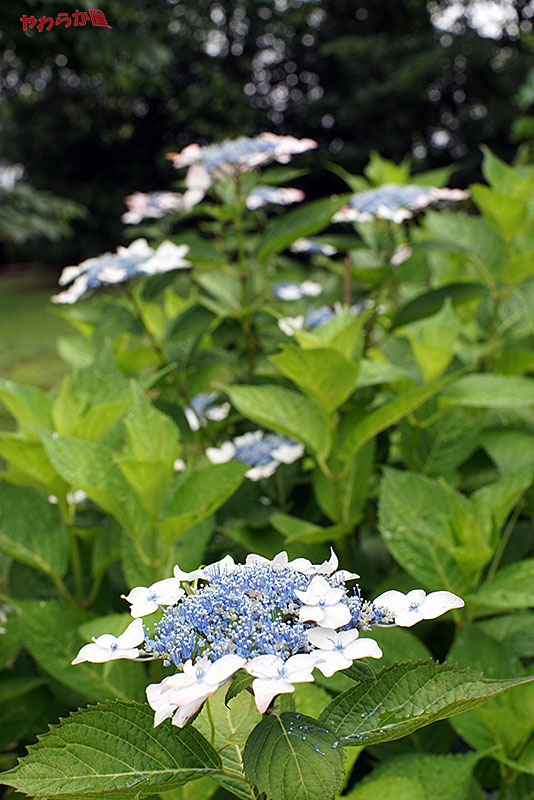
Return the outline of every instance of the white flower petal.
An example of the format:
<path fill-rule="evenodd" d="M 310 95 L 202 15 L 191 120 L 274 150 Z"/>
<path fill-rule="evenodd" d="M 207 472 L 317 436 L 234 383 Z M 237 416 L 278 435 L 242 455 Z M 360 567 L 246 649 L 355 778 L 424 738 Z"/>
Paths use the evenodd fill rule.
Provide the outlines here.
<path fill-rule="evenodd" d="M 200 707 L 206 698 L 205 696 L 203 699 L 190 703 L 186 705 L 180 706 L 172 718 L 171 724 L 180 728 L 184 727 L 187 722 L 196 712 Z"/>
<path fill-rule="evenodd" d="M 345 656 L 343 652 L 337 651 L 326 650 L 324 651 L 318 651 L 318 655 L 320 655 L 321 659 L 317 664 L 317 669 L 319 669 L 325 677 L 330 677 L 337 671 L 346 669 L 352 664 L 352 660 Z"/>
<path fill-rule="evenodd" d="M 347 605 L 340 603 L 332 606 L 328 606 L 324 608 L 324 614 L 323 619 L 318 621 L 320 625 L 329 628 L 337 629 L 346 625 L 351 621 L 352 615 Z"/>
<path fill-rule="evenodd" d="M 131 623 L 121 635 L 117 637 L 116 641 L 118 648 L 134 648 L 141 644 L 145 640 L 145 635 L 142 620 L 138 619 Z"/>
<path fill-rule="evenodd" d="M 299 620 L 304 622 L 307 621 L 314 621 L 320 625 L 325 616 L 324 612 L 325 611 L 318 606 L 304 605 L 299 610 Z"/>
<path fill-rule="evenodd" d="M 241 435 L 234 438 L 233 442 L 237 447 L 241 447 L 251 445 L 259 441 L 263 438 L 264 434 L 263 430 L 256 430 Z"/>
<path fill-rule="evenodd" d="M 251 659 L 245 666 L 246 671 L 253 676 L 269 679 L 278 675 L 280 669 L 282 669 L 284 665 L 283 659 L 274 655 L 262 655 Z"/>
<path fill-rule="evenodd" d="M 362 637 L 348 645 L 343 651 L 346 656 L 352 660 L 368 657 L 377 658 L 381 658 L 383 654 L 379 646 L 375 640 Z"/>
<path fill-rule="evenodd" d="M 395 616 L 395 625 L 402 627 L 411 627 L 420 621 L 424 618 L 419 607 L 414 608 L 407 608 L 398 612 Z"/>
<path fill-rule="evenodd" d="M 99 647 L 96 643 L 90 643 L 82 647 L 74 660 L 72 660 L 71 665 L 75 665 L 87 661 L 93 663 L 103 663 L 110 660 L 111 656 L 111 651 L 107 649 Z"/>
<path fill-rule="evenodd" d="M 285 693 L 293 693 L 295 687 L 291 684 L 282 679 L 274 679 L 268 680 L 260 678 L 256 678 L 252 683 L 252 687 L 254 694 L 257 708 L 260 713 L 264 713 L 267 709 L 274 698 L 280 694 Z"/>
<path fill-rule="evenodd" d="M 465 605 L 464 601 L 456 595 L 447 591 L 439 591 L 428 594 L 421 605 L 421 612 L 424 619 L 433 619 L 443 614 L 452 609 L 460 608 Z"/>
<path fill-rule="evenodd" d="M 232 654 L 228 654 L 216 660 L 207 670 L 205 681 L 210 684 L 216 683 L 220 685 L 226 681 L 239 669 L 245 666 L 246 659 Z"/>
<path fill-rule="evenodd" d="M 201 569 L 194 570 L 190 572 L 186 572 L 181 570 L 178 565 L 175 565 L 173 571 L 174 577 L 182 582 L 187 581 L 187 582 L 195 580 L 203 575 L 203 570 Z"/>
<path fill-rule="evenodd" d="M 284 444 L 272 451 L 271 456 L 277 461 L 286 464 L 290 464 L 303 456 L 304 452 L 304 445 L 297 443 L 293 444 Z"/>
<path fill-rule="evenodd" d="M 222 444 L 219 448 L 209 447 L 206 450 L 206 454 L 209 460 L 214 464 L 225 463 L 231 460 L 235 456 L 236 449 L 233 443 L 229 441 Z"/>
<path fill-rule="evenodd" d="M 393 616 L 405 609 L 406 603 L 406 595 L 399 591 L 395 590 L 389 590 L 380 595 L 373 601 L 373 605 L 378 608 L 383 608 L 390 611 Z"/>
<path fill-rule="evenodd" d="M 245 472 L 245 475 L 249 480 L 256 481 L 266 478 L 271 477 L 274 473 L 279 465 L 279 461 L 272 461 L 260 466 L 253 467 Z"/>
<path fill-rule="evenodd" d="M 140 618 L 151 614 L 155 612 L 159 609 L 158 603 L 154 601 L 145 601 L 139 601 L 131 604 L 130 613 L 132 617 L 136 618 Z"/>

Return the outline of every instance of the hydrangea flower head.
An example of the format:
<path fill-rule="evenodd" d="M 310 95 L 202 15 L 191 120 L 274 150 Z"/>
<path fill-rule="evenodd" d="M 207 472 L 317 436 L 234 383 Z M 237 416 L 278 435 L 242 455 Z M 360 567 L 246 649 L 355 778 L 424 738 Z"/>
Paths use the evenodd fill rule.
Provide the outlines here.
<path fill-rule="evenodd" d="M 240 137 L 234 140 L 225 140 L 220 143 L 201 147 L 198 143 L 189 145 L 180 152 L 167 154 L 167 158 L 171 159 L 175 168 L 189 167 L 186 179 L 187 191 L 184 196 L 184 205 L 187 211 L 202 200 L 208 188 L 214 180 L 233 176 L 237 174 L 250 171 L 259 166 L 275 161 L 285 164 L 291 160 L 291 156 L 317 147 L 317 142 L 311 139 L 300 139 L 290 136 L 280 136 L 267 132 L 254 137 Z"/>
<path fill-rule="evenodd" d="M 151 275 L 192 266 L 184 257 L 189 249 L 188 245 L 175 245 L 169 241 L 165 241 L 155 250 L 148 245 L 146 239 L 137 239 L 127 247 L 119 246 L 116 253 L 105 253 L 98 257 L 86 259 L 77 266 L 67 266 L 62 272 L 58 281 L 61 286 L 71 284 L 68 288 L 50 299 L 55 303 L 74 303 L 90 290 L 100 286 L 122 283 L 138 275 Z"/>
<path fill-rule="evenodd" d="M 11 191 L 19 180 L 21 180 L 24 175 L 24 167 L 20 164 L 14 164 L 0 163 L 0 189 L 7 191 Z"/>
<path fill-rule="evenodd" d="M 124 200 L 129 210 L 121 216 L 121 221 L 126 224 L 137 224 L 146 218 L 161 218 L 167 214 L 184 209 L 183 196 L 179 193 L 164 191 L 158 191 L 146 193 L 138 191 L 124 198 Z"/>
<path fill-rule="evenodd" d="M 283 281 L 276 283 L 271 290 L 274 296 L 278 299 L 286 302 L 289 301 L 299 300 L 305 297 L 312 297 L 319 296 L 322 292 L 322 285 L 309 279 L 300 283 Z"/>
<path fill-rule="evenodd" d="M 190 405 L 184 407 L 183 411 L 189 426 L 192 431 L 197 431 L 209 421 L 221 421 L 227 418 L 230 411 L 230 405 L 227 401 L 217 405 L 215 404 L 218 397 L 217 393 L 201 393 L 194 396 L 191 400 Z"/>
<path fill-rule="evenodd" d="M 399 223 L 412 217 L 414 213 L 429 206 L 444 202 L 451 202 L 463 200 L 469 197 L 469 192 L 455 189 L 430 187 L 410 184 L 385 184 L 381 186 L 354 194 L 347 205 L 334 215 L 332 222 L 343 222 L 347 221 L 366 222 L 379 218 L 386 219 Z"/>
<path fill-rule="evenodd" d="M 317 254 L 328 256 L 332 256 L 338 253 L 337 248 L 332 245 L 326 244 L 310 238 L 299 238 L 291 244 L 289 249 L 294 253 Z"/>
<path fill-rule="evenodd" d="M 255 210 L 268 204 L 287 205 L 302 201 L 305 196 L 304 192 L 298 189 L 291 187 L 277 187 L 266 185 L 261 185 L 256 187 L 248 195 L 246 201 L 246 205 L 249 210 Z"/>
<path fill-rule="evenodd" d="M 299 443 L 280 434 L 271 433 L 267 434 L 260 430 L 244 434 L 224 443 L 218 448 L 210 447 L 206 449 L 206 454 L 212 463 L 224 463 L 233 459 L 241 461 L 251 467 L 244 475 L 254 481 L 271 476 L 281 464 L 289 464 L 302 457 L 305 448 Z"/>
<path fill-rule="evenodd" d="M 448 592 L 436 592 L 426 596 L 422 590 L 415 590 L 407 596 L 391 591 L 377 598 L 376 604 L 363 600 L 358 587 L 349 590 L 344 582 L 357 576 L 338 569 L 338 559 L 334 552 L 321 564 L 313 564 L 304 558 L 289 560 L 285 550 L 270 560 L 255 554 L 249 555 L 245 564 L 236 563 L 231 556 L 191 572 L 184 572 L 176 565 L 173 576 L 148 587 L 136 587 L 125 599 L 138 606 L 139 615 L 153 613 L 153 604 L 167 606 L 151 635 L 138 617 L 119 638 L 105 634 L 82 648 L 73 663 L 85 661 L 100 663 L 118 658 L 146 660 L 160 659 L 178 671 L 146 689 L 147 699 L 155 714 L 155 726 L 170 717 L 174 725 L 182 727 L 208 697 L 243 668 L 254 678 L 252 688 L 258 710 L 263 714 L 278 694 L 293 692 L 296 683 L 313 681 L 313 669 L 318 668 L 326 677 L 349 667 L 354 659 L 366 657 L 381 658 L 382 652 L 373 639 L 359 637 L 359 632 L 374 625 L 403 624 L 401 605 L 416 603 L 424 616 L 433 618 L 451 608 L 463 605 L 462 600 Z M 186 584 L 187 591 L 180 590 L 179 583 Z"/>

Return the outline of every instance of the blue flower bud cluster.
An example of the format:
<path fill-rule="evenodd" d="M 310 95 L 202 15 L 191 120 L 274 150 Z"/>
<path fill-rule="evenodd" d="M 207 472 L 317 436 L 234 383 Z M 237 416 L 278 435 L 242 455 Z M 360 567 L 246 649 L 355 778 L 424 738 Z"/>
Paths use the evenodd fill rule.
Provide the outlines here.
<path fill-rule="evenodd" d="M 186 660 L 207 656 L 212 662 L 226 655 L 231 654 L 250 659 L 260 655 L 276 655 L 285 660 L 294 654 L 308 651 L 308 632 L 313 623 L 299 621 L 300 604 L 294 591 L 306 591 L 313 577 L 288 568 L 281 568 L 267 563 L 237 565 L 230 573 L 212 574 L 209 583 L 198 588 L 167 609 L 155 630 L 154 638 L 147 637 L 144 650 L 148 653 L 162 658 L 178 667 L 182 667 Z M 359 627 L 362 623 L 367 630 L 373 615 L 368 604 L 363 618 L 358 618 L 362 602 L 359 593 L 343 600 L 351 610 L 354 622 L 347 627 Z M 335 577 L 326 578 L 332 587 L 343 586 Z"/>

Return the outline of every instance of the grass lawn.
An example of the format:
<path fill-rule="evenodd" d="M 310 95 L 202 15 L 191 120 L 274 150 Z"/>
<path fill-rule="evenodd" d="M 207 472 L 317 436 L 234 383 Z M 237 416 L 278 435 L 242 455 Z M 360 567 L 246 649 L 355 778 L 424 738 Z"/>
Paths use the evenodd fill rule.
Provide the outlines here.
<path fill-rule="evenodd" d="M 32 384 L 47 389 L 56 384 L 68 369 L 68 365 L 56 353 L 56 341 L 58 337 L 72 333 L 72 329 L 68 323 L 54 314 L 49 297 L 57 289 L 53 275 L 22 271 L 0 274 L 0 377 L 10 379 L 15 382 Z M 11 418 L 0 404 L 0 429 L 12 428 Z"/>

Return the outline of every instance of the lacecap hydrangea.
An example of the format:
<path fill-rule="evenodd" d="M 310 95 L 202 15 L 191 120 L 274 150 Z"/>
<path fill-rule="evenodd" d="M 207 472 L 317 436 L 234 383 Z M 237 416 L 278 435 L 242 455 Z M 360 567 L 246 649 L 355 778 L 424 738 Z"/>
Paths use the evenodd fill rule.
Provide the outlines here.
<path fill-rule="evenodd" d="M 175 566 L 174 577 L 162 580 L 149 587 L 135 587 L 124 599 L 129 602 L 134 620 L 119 637 L 103 634 L 81 649 L 72 664 L 85 661 L 100 663 L 121 658 L 140 660 L 162 659 L 165 664 L 174 666 L 178 672 L 146 687 L 147 700 L 155 713 L 154 726 L 170 717 L 173 725 L 183 727 L 206 699 L 242 669 L 253 679 L 251 685 L 259 713 L 265 713 L 277 695 L 293 692 L 297 683 L 312 682 L 315 668 L 327 677 L 347 668 L 358 658 L 381 658 L 382 651 L 374 639 L 359 635 L 375 626 L 410 626 L 423 619 L 432 619 L 464 604 L 462 599 L 446 590 L 427 594 L 419 589 L 404 594 L 394 590 L 384 593 L 371 602 L 363 598 L 357 585 L 350 589 L 346 585 L 358 579 L 358 575 L 339 568 L 337 555 L 331 550 L 330 558 L 321 564 L 313 564 L 303 557 L 290 561 L 285 550 L 270 560 L 258 555 L 249 555 L 244 564 L 237 564 L 231 556 L 188 573 Z M 164 609 L 151 634 L 142 621 L 142 617 Z"/>

